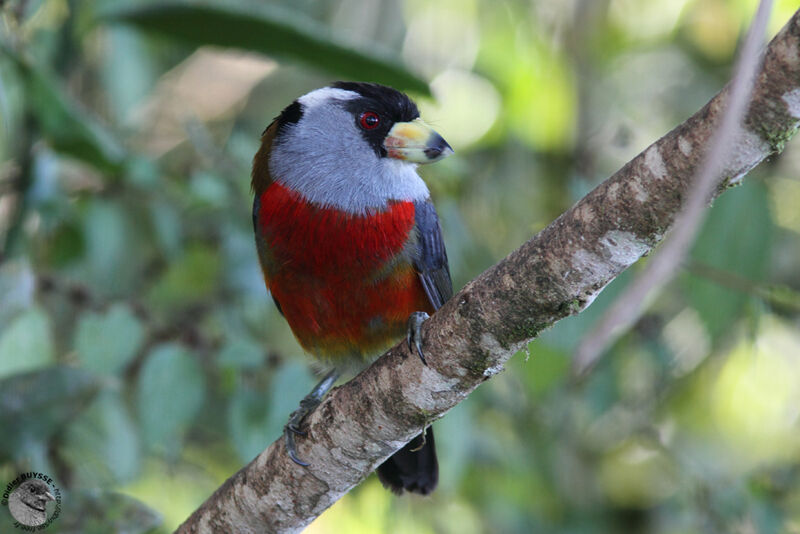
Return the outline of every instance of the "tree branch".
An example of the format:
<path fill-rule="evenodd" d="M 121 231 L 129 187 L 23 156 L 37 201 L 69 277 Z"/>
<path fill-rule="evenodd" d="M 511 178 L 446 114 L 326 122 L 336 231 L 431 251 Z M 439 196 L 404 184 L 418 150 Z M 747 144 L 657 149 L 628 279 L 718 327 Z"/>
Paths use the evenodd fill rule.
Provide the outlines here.
<path fill-rule="evenodd" d="M 684 204 L 692 177 L 696 175 L 724 110 L 729 91 L 726 87 L 695 115 L 656 142 L 512 254 L 468 284 L 423 326 L 423 340 L 429 366 L 425 366 L 400 343 L 350 382 L 334 390 L 308 419 L 308 437 L 298 440 L 299 455 L 312 464 L 306 468 L 293 464 L 279 439 L 225 483 L 176 531 L 182 533 L 229 532 L 292 532 L 302 529 L 426 426 L 467 397 L 479 385 L 502 370 L 506 361 L 521 347 L 558 320 L 583 310 L 611 280 L 654 248 L 663 239 Z M 743 128 L 715 175 L 715 196 L 738 183 L 747 172 L 769 155 L 779 152 L 800 125 L 800 10 L 770 44 L 754 86 Z"/>
<path fill-rule="evenodd" d="M 658 291 L 674 277 L 686 257 L 704 218 L 709 197 L 715 189 L 720 168 L 726 163 L 737 148 L 735 141 L 737 136 L 741 135 L 741 126 L 761 57 L 760 51 L 763 36 L 771 10 L 772 0 L 761 0 L 746 37 L 733 79 L 729 85 L 729 96 L 726 100 L 724 115 L 708 144 L 708 150 L 687 193 L 687 199 L 673 225 L 671 233 L 657 253 L 648 263 L 644 270 L 615 301 L 588 335 L 584 336 L 573 357 L 573 374 L 579 377 L 587 373 L 611 344 L 633 325 L 641 314 L 647 297 Z"/>

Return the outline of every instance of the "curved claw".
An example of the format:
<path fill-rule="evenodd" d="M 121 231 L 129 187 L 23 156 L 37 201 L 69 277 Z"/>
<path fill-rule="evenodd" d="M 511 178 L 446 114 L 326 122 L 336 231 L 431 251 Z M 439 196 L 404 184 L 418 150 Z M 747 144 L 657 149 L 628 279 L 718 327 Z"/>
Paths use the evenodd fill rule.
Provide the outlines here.
<path fill-rule="evenodd" d="M 286 448 L 288 455 L 292 461 L 301 466 L 306 467 L 311 464 L 301 459 L 297 454 L 295 440 L 296 435 L 305 437 L 308 432 L 301 430 L 300 426 L 302 422 L 320 403 L 325 394 L 333 385 L 338 377 L 338 374 L 335 369 L 326 374 L 323 378 L 306 397 L 301 400 L 298 409 L 292 412 L 287 423 L 284 428 L 284 439 Z"/>
<path fill-rule="evenodd" d="M 418 311 L 413 313 L 409 316 L 407 332 L 407 343 L 409 352 L 413 354 L 415 346 L 418 355 L 424 365 L 428 366 L 421 344 L 422 337 L 421 330 L 421 325 L 430 317 L 427 313 L 422 311 Z"/>
<path fill-rule="evenodd" d="M 309 463 L 301 459 L 297 456 L 296 447 L 294 437 L 294 431 L 288 424 L 284 430 L 285 443 L 288 455 L 292 461 L 301 466 L 306 467 L 310 465 Z"/>
<path fill-rule="evenodd" d="M 303 437 L 307 436 L 307 432 L 302 430 L 301 429 L 300 427 L 295 424 L 290 422 L 286 425 L 284 430 L 286 431 L 290 431 L 292 434 L 297 435 Z"/>

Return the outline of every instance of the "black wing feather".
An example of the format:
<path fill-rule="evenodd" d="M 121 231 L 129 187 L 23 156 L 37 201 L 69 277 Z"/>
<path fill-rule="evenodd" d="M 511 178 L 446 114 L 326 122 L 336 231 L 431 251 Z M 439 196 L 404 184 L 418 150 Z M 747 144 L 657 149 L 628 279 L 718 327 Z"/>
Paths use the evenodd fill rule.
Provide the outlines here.
<path fill-rule="evenodd" d="M 415 203 L 415 218 L 418 249 L 414 259 L 414 267 L 417 272 L 430 303 L 436 311 L 448 300 L 452 297 L 453 291 L 447 256 L 438 217 L 432 202 L 427 201 Z"/>

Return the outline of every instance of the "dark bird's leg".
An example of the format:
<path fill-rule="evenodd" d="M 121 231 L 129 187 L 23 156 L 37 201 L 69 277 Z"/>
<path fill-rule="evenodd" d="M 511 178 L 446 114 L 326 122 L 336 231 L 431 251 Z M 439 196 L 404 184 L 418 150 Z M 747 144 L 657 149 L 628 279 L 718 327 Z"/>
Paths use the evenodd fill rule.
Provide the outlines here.
<path fill-rule="evenodd" d="M 284 428 L 284 435 L 287 452 L 290 458 L 299 465 L 308 467 L 309 463 L 300 459 L 297 455 L 295 441 L 295 435 L 305 436 L 306 432 L 302 431 L 300 427 L 302 422 L 321 402 L 324 396 L 331 388 L 339 376 L 339 373 L 334 369 L 327 373 L 317 385 L 300 402 L 298 409 L 291 414 L 288 422 Z"/>
<path fill-rule="evenodd" d="M 415 346 L 420 358 L 423 364 L 427 366 L 427 362 L 421 346 L 422 337 L 421 332 L 421 325 L 430 317 L 427 313 L 422 311 L 418 311 L 411 314 L 408 319 L 407 336 L 407 341 L 409 352 L 413 354 Z"/>

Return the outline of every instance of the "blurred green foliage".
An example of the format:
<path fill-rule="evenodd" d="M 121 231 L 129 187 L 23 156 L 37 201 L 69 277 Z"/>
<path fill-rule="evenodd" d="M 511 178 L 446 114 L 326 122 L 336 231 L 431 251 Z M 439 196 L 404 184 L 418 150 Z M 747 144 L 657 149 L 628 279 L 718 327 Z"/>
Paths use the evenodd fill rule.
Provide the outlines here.
<path fill-rule="evenodd" d="M 303 354 L 264 289 L 253 246 L 248 168 L 264 126 L 295 97 L 339 78 L 384 82 L 413 93 L 425 117 L 456 147 L 456 156 L 423 170 L 440 212 L 456 286 L 462 285 L 527 239 L 655 139 L 699 108 L 727 81 L 740 34 L 755 8 L 756 0 L 579 0 L 564 3 L 533 0 L 374 0 L 172 3 L 124 1 L 6 0 L 0 14 L 0 484 L 29 469 L 47 472 L 64 492 L 63 512 L 48 532 L 170 532 L 223 481 L 280 435 L 285 419 L 314 381 Z M 314 522 L 309 532 L 731 533 L 792 533 L 800 530 L 800 333 L 800 181 L 800 149 L 791 142 L 783 154 L 764 164 L 712 208 L 686 268 L 582 383 L 570 377 L 570 352 L 631 279 L 631 271 L 616 279 L 584 313 L 560 322 L 509 363 L 509 368 L 436 423 L 441 465 L 441 486 L 430 499 L 391 496 L 371 477 Z M 775 33 L 798 6 L 782 0 L 774 8 L 770 34 Z"/>

